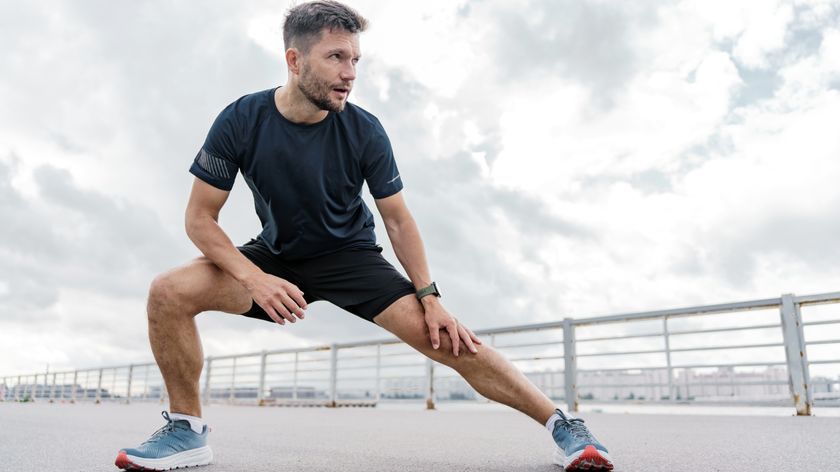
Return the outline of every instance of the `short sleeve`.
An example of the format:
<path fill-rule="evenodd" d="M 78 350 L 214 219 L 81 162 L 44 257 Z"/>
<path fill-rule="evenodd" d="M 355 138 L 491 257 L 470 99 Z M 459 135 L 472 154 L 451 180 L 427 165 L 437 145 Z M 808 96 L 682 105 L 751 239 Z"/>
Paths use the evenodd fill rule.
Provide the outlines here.
<path fill-rule="evenodd" d="M 373 135 L 366 146 L 362 161 L 362 172 L 372 196 L 376 199 L 387 198 L 403 189 L 403 185 L 390 142 L 384 130 L 380 125 L 373 131 Z"/>
<path fill-rule="evenodd" d="M 230 191 L 234 183 L 240 160 L 239 139 L 239 131 L 233 103 L 220 113 L 212 125 L 202 147 L 198 152 L 189 170 L 194 175 L 203 181 L 222 190 Z"/>

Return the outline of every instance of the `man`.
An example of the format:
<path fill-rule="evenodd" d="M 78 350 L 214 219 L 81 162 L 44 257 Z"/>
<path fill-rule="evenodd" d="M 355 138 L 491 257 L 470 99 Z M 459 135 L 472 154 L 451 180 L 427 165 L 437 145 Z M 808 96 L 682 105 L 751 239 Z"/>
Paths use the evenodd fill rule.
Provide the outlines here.
<path fill-rule="evenodd" d="M 401 194 L 403 186 L 386 133 L 374 115 L 346 101 L 353 86 L 360 57 L 359 36 L 368 22 L 352 9 L 334 1 L 317 1 L 292 7 L 283 26 L 289 79 L 286 86 L 246 95 L 225 108 L 217 118 L 190 169 L 195 178 L 186 213 L 186 233 L 205 256 L 158 276 L 151 285 L 148 302 L 149 337 L 169 394 L 171 413 L 162 412 L 168 423 L 139 447 L 121 450 L 115 464 L 124 469 L 163 470 L 208 464 L 213 456 L 207 443 L 208 427 L 202 422 L 198 385 L 204 357 L 193 316 L 213 309 L 284 324 L 303 320 L 309 304 L 323 299 L 382 327 L 433 360 L 456 369 L 481 395 L 519 410 L 549 428 L 559 447 L 555 460 L 568 469 L 613 469 L 607 451 L 589 432 L 582 420 L 566 416 L 510 363 L 481 341 L 442 306 L 438 289 L 430 277 L 421 237 Z M 216 221 L 239 171 L 252 191 L 263 232 L 243 246 L 235 247 Z M 397 256 L 408 275 L 410 282 L 383 258 L 375 239 L 373 216 L 361 198 L 362 183 L 367 182 Z"/>

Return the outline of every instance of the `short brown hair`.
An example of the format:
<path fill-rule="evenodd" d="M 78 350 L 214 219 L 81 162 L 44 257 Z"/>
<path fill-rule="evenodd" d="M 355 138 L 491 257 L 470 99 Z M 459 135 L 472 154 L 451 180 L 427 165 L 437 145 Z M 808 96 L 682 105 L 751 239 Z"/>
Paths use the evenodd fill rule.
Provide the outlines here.
<path fill-rule="evenodd" d="M 300 50 L 303 54 L 307 54 L 315 42 L 319 39 L 324 28 L 341 29 L 351 33 L 363 32 L 368 27 L 368 21 L 352 8 L 333 0 L 317 0 L 300 4 L 293 7 L 287 12 L 283 27 L 283 35 L 285 50 L 294 47 Z"/>

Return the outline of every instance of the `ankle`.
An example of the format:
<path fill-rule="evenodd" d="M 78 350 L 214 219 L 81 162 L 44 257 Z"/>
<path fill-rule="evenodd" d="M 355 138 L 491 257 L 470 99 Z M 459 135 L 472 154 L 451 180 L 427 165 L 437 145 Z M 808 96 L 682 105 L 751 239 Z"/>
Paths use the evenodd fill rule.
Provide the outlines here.
<path fill-rule="evenodd" d="M 202 433 L 204 429 L 205 423 L 201 417 L 195 416 L 182 413 L 171 412 L 169 415 L 170 419 L 175 420 L 180 420 L 189 422 L 191 428 L 195 433 L 200 434 Z"/>

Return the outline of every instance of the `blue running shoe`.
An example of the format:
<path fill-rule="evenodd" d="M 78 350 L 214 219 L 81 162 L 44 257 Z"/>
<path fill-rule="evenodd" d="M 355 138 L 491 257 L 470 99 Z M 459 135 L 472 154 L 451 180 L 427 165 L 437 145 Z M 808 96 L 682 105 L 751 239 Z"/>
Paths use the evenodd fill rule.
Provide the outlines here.
<path fill-rule="evenodd" d="M 596 470 L 613 470 L 613 464 L 606 448 L 595 439 L 584 424 L 584 420 L 577 418 L 568 417 L 560 410 L 555 411 L 561 418 L 555 421 L 552 435 L 558 447 L 555 452 L 554 457 L 555 464 L 563 466 L 565 471 Z"/>
<path fill-rule="evenodd" d="M 167 423 L 137 448 L 122 449 L 119 453 L 114 464 L 121 469 L 130 470 L 163 471 L 180 468 L 205 465 L 209 464 L 213 457 L 211 448 L 207 444 L 208 428 L 205 424 L 201 435 L 192 430 L 188 421 L 180 420 L 172 420 L 167 412 L 163 410 L 162 415 Z"/>

